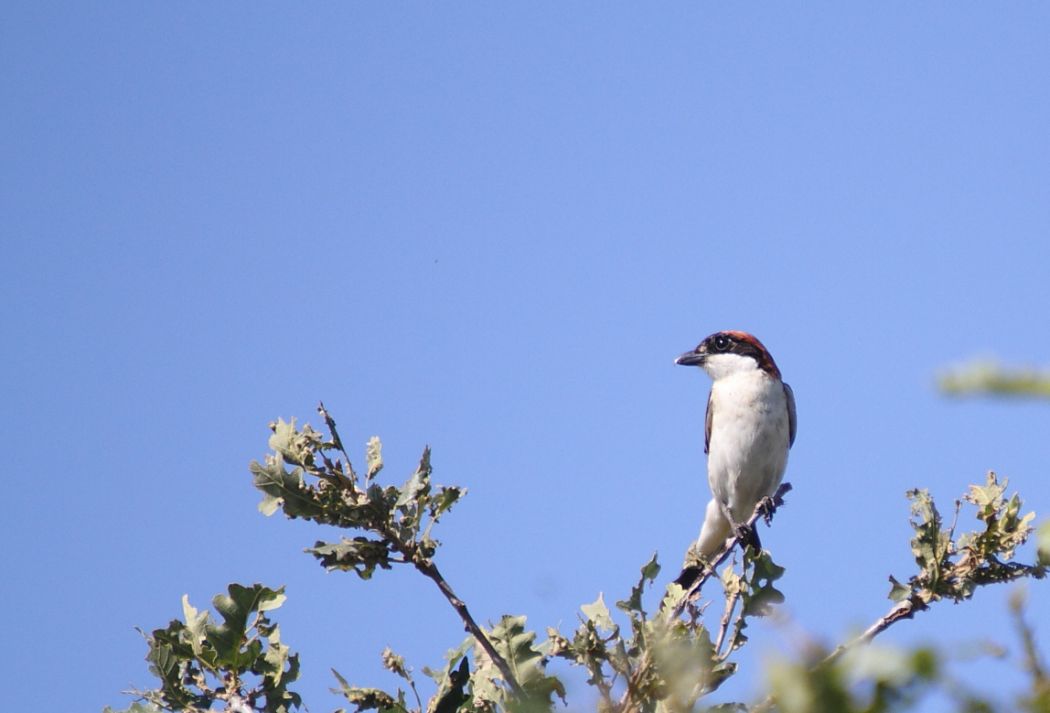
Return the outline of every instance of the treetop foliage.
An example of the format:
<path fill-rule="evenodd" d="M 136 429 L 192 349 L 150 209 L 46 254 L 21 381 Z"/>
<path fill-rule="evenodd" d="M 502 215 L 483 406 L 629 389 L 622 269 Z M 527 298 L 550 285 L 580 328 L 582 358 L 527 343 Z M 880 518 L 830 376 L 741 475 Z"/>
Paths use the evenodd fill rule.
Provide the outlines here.
<path fill-rule="evenodd" d="M 797 661 L 770 667 L 768 697 L 755 703 L 724 703 L 708 708 L 705 699 L 738 671 L 733 655 L 747 644 L 750 620 L 767 615 L 785 598 L 776 585 L 786 572 L 766 550 L 756 551 L 744 533 L 733 535 L 722 552 L 707 561 L 690 550 L 682 576 L 663 587 L 654 587 L 662 569 L 655 554 L 642 566 L 636 584 L 610 607 L 603 593 L 580 609 L 577 626 L 569 633 L 546 627 L 543 637 L 528 627 L 525 616 L 507 614 L 485 627 L 479 624 L 434 562 L 441 543 L 433 537 L 435 526 L 467 492 L 464 487 L 435 485 L 427 447 L 414 471 L 399 485 L 382 481 L 382 445 L 375 436 L 366 443 L 363 474 L 354 469 L 330 413 L 319 406 L 328 434 L 282 419 L 271 424 L 270 454 L 249 466 L 255 487 L 262 493 L 260 512 L 307 520 L 349 531 L 337 542 L 317 541 L 305 550 L 327 570 L 351 571 L 364 581 L 393 566 L 412 567 L 439 589 L 463 624 L 467 637 L 447 652 L 443 665 L 422 669 L 433 692 L 425 703 L 412 668 L 388 647 L 381 655 L 383 666 L 402 682 L 394 692 L 355 685 L 334 669 L 335 689 L 350 710 L 386 713 L 539 713 L 566 703 L 566 684 L 549 666 L 558 659 L 581 671 L 603 713 L 672 713 L 703 710 L 799 713 L 902 710 L 931 690 L 956 690 L 936 649 L 900 651 L 867 646 L 880 632 L 944 599 L 961 603 L 979 587 L 1022 579 L 1043 579 L 1050 562 L 1050 522 L 1040 526 L 1035 561 L 1017 561 L 1016 554 L 1033 532 L 1034 516 L 993 472 L 956 502 L 951 524 L 946 524 L 928 491 L 909 491 L 916 571 L 902 581 L 890 576 L 892 608 L 857 638 L 827 652 L 816 647 Z M 287 713 L 302 707 L 300 696 L 289 688 L 299 676 L 299 657 L 285 644 L 271 615 L 285 600 L 283 588 L 233 584 L 212 603 L 222 622 L 183 601 L 183 618 L 147 635 L 149 669 L 160 680 L 157 689 L 130 692 L 138 698 L 124 713 L 225 710 L 241 713 Z M 1014 613 L 1033 687 L 1016 704 L 1026 710 L 1050 713 L 1050 685 L 1018 596 Z M 775 497 L 760 504 L 747 526 L 770 520 L 790 487 L 785 484 Z M 994 702 L 968 691 L 952 695 L 961 710 L 996 710 Z M 973 512 L 977 528 L 957 533 L 964 506 Z M 705 598 L 703 587 L 717 581 L 721 594 Z"/>

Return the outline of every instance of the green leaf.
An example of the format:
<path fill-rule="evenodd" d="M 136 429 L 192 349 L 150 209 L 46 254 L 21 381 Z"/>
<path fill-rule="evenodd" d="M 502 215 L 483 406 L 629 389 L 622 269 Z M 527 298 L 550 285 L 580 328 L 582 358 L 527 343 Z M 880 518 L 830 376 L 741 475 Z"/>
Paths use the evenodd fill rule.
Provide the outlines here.
<path fill-rule="evenodd" d="M 355 706 L 355 711 L 376 710 L 382 713 L 410 713 L 403 703 L 402 697 L 395 698 L 388 693 L 380 689 L 351 686 L 343 676 L 333 668 L 332 672 L 340 684 L 340 688 L 331 690 L 335 693 L 341 694 L 350 703 Z"/>
<path fill-rule="evenodd" d="M 1000 485 L 994 472 L 990 471 L 986 477 L 986 482 L 985 486 L 971 485 L 968 493 L 965 497 L 968 501 L 978 506 L 979 510 L 978 517 L 984 519 L 1000 507 L 1002 497 L 1008 484 L 1006 480 Z"/>
<path fill-rule="evenodd" d="M 636 585 L 632 588 L 630 596 L 625 600 L 616 601 L 616 606 L 623 611 L 644 617 L 645 613 L 642 600 L 646 582 L 653 583 L 661 570 L 657 560 L 657 555 L 655 552 L 648 562 L 641 567 L 641 576 Z"/>
<path fill-rule="evenodd" d="M 150 670 L 162 681 L 159 689 L 141 692 L 143 700 L 164 710 L 210 710 L 215 702 L 263 695 L 266 708 L 258 707 L 259 713 L 288 713 L 290 707 L 300 706 L 300 695 L 287 690 L 287 684 L 297 679 L 299 669 L 298 658 L 281 642 L 279 627 L 266 618 L 265 612 L 278 608 L 285 599 L 283 588 L 272 589 L 256 583 L 250 587 L 231 583 L 227 594 L 216 596 L 213 601 L 224 622 L 216 626 L 208 612 L 200 612 L 190 604 L 188 596 L 181 597 L 185 622 L 173 620 L 167 628 L 154 630 L 148 637 Z"/>
<path fill-rule="evenodd" d="M 451 713 L 460 707 L 467 698 L 464 689 L 470 677 L 469 663 L 465 654 L 475 646 L 475 641 L 473 637 L 467 637 L 459 646 L 446 652 L 445 656 L 446 664 L 441 670 L 435 670 L 423 666 L 423 673 L 433 678 L 438 688 L 430 702 L 429 713 L 435 713 L 439 710 Z"/>
<path fill-rule="evenodd" d="M 548 640 L 539 647 L 541 652 L 547 656 L 562 656 L 568 652 L 571 647 L 571 642 L 553 627 L 547 627 Z"/>
<path fill-rule="evenodd" d="M 494 647 L 507 662 L 526 696 L 532 703 L 550 705 L 554 694 L 564 699 L 564 687 L 556 677 L 545 675 L 546 660 L 540 650 L 533 645 L 537 633 L 525 630 L 526 617 L 505 615 L 489 632 L 489 637 Z M 503 677 L 479 645 L 475 650 L 475 660 L 477 669 L 472 677 L 473 690 L 475 702 L 490 702 L 498 704 L 502 702 L 502 693 L 491 685 Z"/>
<path fill-rule="evenodd" d="M 1050 519 L 1039 526 L 1037 543 L 1038 559 L 1039 564 L 1043 566 L 1050 566 Z"/>
<path fill-rule="evenodd" d="M 785 599 L 783 593 L 770 585 L 757 589 L 746 601 L 743 608 L 744 616 L 767 616 L 773 610 L 773 605 L 782 603 Z"/>
<path fill-rule="evenodd" d="M 383 467 L 382 450 L 382 445 L 378 436 L 373 436 L 368 442 L 366 450 L 367 464 L 367 469 L 366 482 L 373 480 Z"/>
<path fill-rule="evenodd" d="M 754 558 L 754 570 L 753 581 L 762 581 L 767 583 L 771 583 L 781 578 L 786 570 L 774 562 L 767 551 L 762 551 L 758 556 Z"/>
<path fill-rule="evenodd" d="M 314 547 L 304 550 L 314 555 L 327 570 L 352 570 L 362 579 L 370 579 L 377 568 L 391 570 L 390 551 L 390 543 L 385 540 L 376 540 L 361 536 L 351 539 L 343 538 L 340 543 L 328 543 L 317 541 Z"/>
<path fill-rule="evenodd" d="M 280 418 L 275 422 L 271 423 L 270 426 L 272 433 L 268 441 L 269 447 L 276 452 L 281 454 L 287 462 L 295 462 L 296 454 L 292 444 L 296 437 L 296 419 L 293 417 L 289 423 Z"/>
<path fill-rule="evenodd" d="M 104 708 L 102 713 L 162 713 L 162 709 L 151 704 L 139 702 L 133 702 L 130 707 L 119 711 L 108 706 Z"/>
<path fill-rule="evenodd" d="M 450 669 L 438 690 L 435 694 L 429 706 L 429 713 L 453 713 L 461 708 L 468 699 L 465 688 L 470 678 L 469 660 L 463 655 L 459 661 L 458 667 Z"/>
<path fill-rule="evenodd" d="M 274 626 L 271 632 L 267 637 L 267 649 L 263 656 L 264 665 L 261 671 L 270 681 L 273 686 L 277 686 L 281 683 L 290 655 L 290 649 L 280 641 L 280 631 L 278 626 Z"/>
<path fill-rule="evenodd" d="M 467 493 L 467 489 L 456 486 L 441 486 L 437 491 L 430 499 L 429 510 L 431 515 L 435 521 L 446 512 Z"/>
<path fill-rule="evenodd" d="M 911 588 L 899 582 L 896 578 L 891 575 L 889 578 L 891 585 L 891 589 L 889 593 L 888 598 L 895 602 L 900 602 L 909 598 L 911 594 Z"/>
<path fill-rule="evenodd" d="M 467 652 L 471 650 L 475 645 L 475 641 L 472 636 L 468 636 L 455 648 L 447 650 L 444 655 L 445 665 L 441 670 L 435 670 L 427 666 L 422 667 L 422 672 L 433 679 L 440 687 L 450 674 L 460 662 Z"/>
<path fill-rule="evenodd" d="M 263 514 L 272 515 L 279 507 L 283 507 L 285 514 L 290 518 L 300 517 L 310 519 L 320 516 L 324 511 L 313 497 L 303 480 L 303 470 L 297 467 L 287 472 L 280 457 L 270 457 L 264 465 L 254 461 L 248 466 L 253 475 L 253 485 L 264 493 L 264 498 L 258 507 Z"/>
<path fill-rule="evenodd" d="M 396 654 L 389 647 L 385 647 L 381 655 L 382 665 L 388 670 L 411 683 L 412 679 L 406 666 L 404 658 Z"/>
<path fill-rule="evenodd" d="M 255 612 L 279 607 L 285 599 L 282 587 L 274 590 L 257 583 L 248 587 L 234 583 L 229 585 L 227 595 L 220 594 L 213 598 L 213 605 L 223 618 L 225 623 L 208 629 L 208 641 L 216 652 L 220 664 L 236 669 L 242 669 L 252 665 L 261 652 L 261 645 L 258 641 L 252 642 L 255 646 L 247 642 L 248 617 Z"/>
<path fill-rule="evenodd" d="M 643 579 L 653 582 L 662 569 L 658 562 L 657 553 L 654 552 L 649 562 L 641 567 L 641 575 Z"/>
<path fill-rule="evenodd" d="M 749 550 L 749 554 L 745 555 L 745 562 L 754 566 L 751 575 L 746 577 L 750 591 L 744 594 L 742 610 L 745 616 L 764 616 L 770 613 L 774 604 L 778 604 L 784 602 L 784 595 L 773 586 L 773 582 L 781 578 L 786 570 L 774 562 L 768 552 L 764 550 L 756 555 L 752 555 L 753 550 Z"/>
<path fill-rule="evenodd" d="M 716 688 L 732 673 L 732 666 L 724 666 L 716 669 L 715 649 L 708 630 L 702 626 L 691 626 L 681 621 L 667 622 L 670 626 L 663 626 L 664 620 L 656 618 L 651 635 L 647 639 L 650 655 L 655 664 L 657 677 L 650 695 L 657 699 L 666 699 L 667 710 L 690 711 L 699 696 Z"/>
<path fill-rule="evenodd" d="M 209 616 L 207 611 L 198 613 L 196 609 L 190 605 L 188 595 L 184 594 L 182 598 L 183 612 L 186 625 L 186 630 L 190 639 L 190 643 L 193 653 L 200 658 L 203 652 L 203 645 L 206 638 L 209 621 Z"/>
<path fill-rule="evenodd" d="M 912 518 L 910 522 L 915 532 L 911 542 L 913 555 L 927 583 L 926 589 L 928 596 L 937 597 L 941 587 L 941 574 L 951 550 L 951 541 L 948 533 L 941 529 L 942 523 L 941 517 L 928 491 L 924 489 L 916 489 L 908 492 L 908 496 L 911 501 Z"/>
<path fill-rule="evenodd" d="M 611 632 L 615 631 L 617 627 L 611 618 L 609 610 L 604 602 L 601 592 L 596 601 L 590 604 L 586 604 L 581 606 L 582 611 L 587 620 L 593 622 L 598 628 L 607 632 Z"/>
<path fill-rule="evenodd" d="M 430 449 L 426 446 L 417 469 L 401 489 L 400 495 L 395 503 L 395 507 L 403 507 L 419 500 L 428 494 L 430 489 L 430 476 L 432 471 L 430 463 Z"/>
<path fill-rule="evenodd" d="M 679 605 L 686 594 L 687 590 L 676 582 L 672 582 L 667 585 L 665 593 L 660 605 L 660 610 L 672 610 Z"/>
<path fill-rule="evenodd" d="M 307 424 L 301 429 L 296 429 L 296 419 L 292 418 L 289 423 L 279 419 L 270 425 L 273 433 L 269 440 L 269 447 L 279 454 L 285 461 L 296 465 L 309 466 L 313 465 L 315 452 L 323 446 L 324 440 L 322 435 Z"/>

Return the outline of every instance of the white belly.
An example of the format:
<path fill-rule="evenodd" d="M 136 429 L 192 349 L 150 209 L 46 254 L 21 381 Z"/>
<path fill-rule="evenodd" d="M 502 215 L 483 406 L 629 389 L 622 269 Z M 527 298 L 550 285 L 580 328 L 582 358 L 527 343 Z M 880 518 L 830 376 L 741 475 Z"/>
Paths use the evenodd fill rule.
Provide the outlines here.
<path fill-rule="evenodd" d="M 713 495 L 727 510 L 736 524 L 742 523 L 750 517 L 758 501 L 773 494 L 780 483 L 786 467 L 789 444 L 789 423 L 787 405 L 782 385 L 757 371 L 716 381 L 712 387 L 713 411 L 708 460 L 708 477 Z"/>

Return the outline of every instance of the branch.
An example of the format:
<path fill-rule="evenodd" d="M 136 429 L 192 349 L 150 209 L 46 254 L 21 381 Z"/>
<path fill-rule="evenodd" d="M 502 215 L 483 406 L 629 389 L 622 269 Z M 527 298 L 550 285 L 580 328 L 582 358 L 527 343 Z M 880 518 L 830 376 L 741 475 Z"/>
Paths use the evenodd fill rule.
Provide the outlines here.
<path fill-rule="evenodd" d="M 917 612 L 926 610 L 930 607 L 917 596 L 913 596 L 895 605 L 888 613 L 878 619 L 862 633 L 849 642 L 840 645 L 809 669 L 815 670 L 833 663 L 849 650 L 861 645 L 869 643 L 878 635 L 897 622 L 906 619 L 911 619 Z M 771 695 L 750 709 L 750 713 L 764 713 L 773 709 L 775 701 Z"/>
<path fill-rule="evenodd" d="M 723 615 L 720 622 L 720 626 L 714 648 L 714 654 L 720 660 L 725 660 L 731 652 L 731 648 L 723 655 L 721 651 L 731 623 L 733 619 L 733 613 L 740 596 L 738 591 L 734 591 L 727 598 Z M 743 612 L 741 612 L 741 619 L 743 616 Z"/>
<path fill-rule="evenodd" d="M 813 667 L 817 668 L 827 665 L 835 661 L 851 648 L 868 643 L 878 635 L 897 622 L 906 619 L 911 619 L 918 612 L 927 610 L 930 606 L 921 600 L 917 595 L 896 604 L 889 612 L 877 620 L 861 634 L 852 640 L 839 646 Z"/>
<path fill-rule="evenodd" d="M 492 643 L 475 621 L 464 602 L 456 596 L 451 587 L 441 574 L 436 565 L 430 560 L 415 560 L 414 564 L 417 569 L 433 581 L 463 621 L 466 629 L 475 639 L 499 670 L 507 684 L 516 696 L 521 696 L 523 692 L 506 660 L 497 652 Z"/>
<path fill-rule="evenodd" d="M 1035 694 L 1050 696 L 1050 674 L 1042 661 L 1031 625 L 1025 620 L 1024 609 L 1026 596 L 1024 590 L 1016 590 L 1010 598 L 1010 608 L 1014 618 L 1016 627 L 1023 646 L 1025 668 L 1032 678 L 1032 683 Z"/>
<path fill-rule="evenodd" d="M 406 543 L 400 534 L 387 524 L 383 523 L 378 526 L 373 525 L 371 529 L 384 537 L 397 552 L 401 554 L 405 562 L 411 562 L 417 570 L 433 581 L 464 623 L 466 631 L 471 634 L 492 661 L 515 696 L 523 696 L 523 691 L 507 661 L 501 656 L 469 611 L 465 603 L 457 596 L 431 559 L 426 557 L 414 541 Z M 358 501 L 356 478 L 347 453 L 336 428 L 336 423 L 321 401 L 318 406 L 318 411 L 325 421 L 331 436 L 332 444 L 344 455 L 348 476 L 333 468 L 337 474 L 345 477 L 338 483 L 347 491 L 354 502 Z M 325 458 L 327 465 L 331 468 L 333 464 Z M 431 527 L 437 518 L 432 515 Z M 322 471 L 315 471 L 315 474 L 323 475 Z M 419 521 L 414 532 L 418 532 Z"/>

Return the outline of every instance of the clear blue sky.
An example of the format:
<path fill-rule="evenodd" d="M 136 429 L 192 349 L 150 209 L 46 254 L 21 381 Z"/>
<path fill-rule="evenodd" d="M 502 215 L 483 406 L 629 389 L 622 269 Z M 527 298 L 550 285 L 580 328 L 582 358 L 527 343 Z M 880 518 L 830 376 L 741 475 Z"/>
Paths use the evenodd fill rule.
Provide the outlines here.
<path fill-rule="evenodd" d="M 417 668 L 437 663 L 462 632 L 442 599 L 409 572 L 381 573 L 372 583 L 322 571 L 302 550 L 318 535 L 312 527 L 259 515 L 246 465 L 265 453 L 270 419 L 297 416 L 315 422 L 314 404 L 324 398 L 360 455 L 371 434 L 383 437 L 389 475 L 407 478 L 425 442 L 433 446 L 437 481 L 471 488 L 441 531 L 440 565 L 480 619 L 526 613 L 532 625 L 573 627 L 579 603 L 624 595 L 653 550 L 672 567 L 697 531 L 707 492 L 701 450 L 706 378 L 671 361 L 717 328 L 753 330 L 770 347 L 798 397 L 799 433 L 788 470 L 796 491 L 764 542 L 786 568 L 787 626 L 752 626 L 752 652 L 792 651 L 799 629 L 831 645 L 886 611 L 887 575 L 911 573 L 905 489 L 928 486 L 944 506 L 991 468 L 1005 474 L 1043 517 L 1050 515 L 1048 405 L 943 400 L 932 387 L 938 367 L 984 353 L 1017 363 L 1045 363 L 1050 353 L 1050 5 L 933 3 L 761 5 L 581 3 L 331 4 L 8 2 L 0 26 L 0 225 L 6 278 L 0 283 L 6 468 L 0 655 L 9 710 L 87 710 L 126 703 L 121 688 L 151 685 L 135 626 L 152 629 L 179 615 L 183 592 L 201 608 L 230 581 L 287 584 L 289 601 L 279 615 L 285 640 L 303 652 L 302 692 L 314 712 L 336 707 L 329 666 L 365 685 L 389 684 L 378 655 L 389 644 Z M 885 636 L 888 643 L 937 640 L 956 650 L 988 638 L 1012 645 L 1002 587 L 960 608 L 946 604 Z M 982 660 L 974 680 L 1009 680 L 1010 665 Z M 1045 583 L 1032 592 L 1045 644 L 1050 611 Z M 733 695 L 760 683 L 750 653 Z"/>

